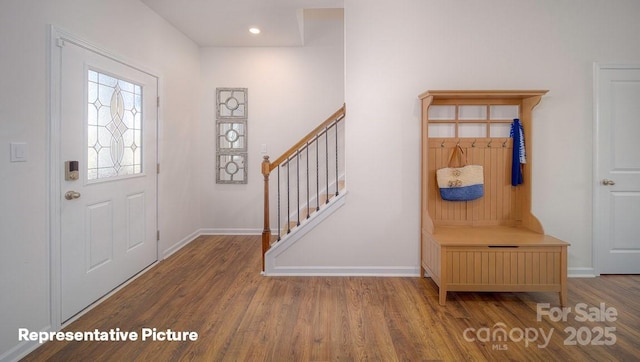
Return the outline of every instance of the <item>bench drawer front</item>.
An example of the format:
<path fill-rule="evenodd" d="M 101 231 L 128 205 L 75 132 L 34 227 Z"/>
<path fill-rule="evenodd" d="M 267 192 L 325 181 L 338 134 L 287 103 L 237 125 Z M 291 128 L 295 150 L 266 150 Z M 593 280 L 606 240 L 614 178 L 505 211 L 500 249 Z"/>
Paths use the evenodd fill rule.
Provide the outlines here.
<path fill-rule="evenodd" d="M 448 285 L 485 285 L 489 286 L 504 285 L 524 286 L 545 285 L 559 285 L 561 281 L 561 247 L 552 246 L 544 247 L 516 247 L 502 246 L 496 247 L 485 246 L 481 247 L 453 247 L 443 250 L 443 261 L 442 266 L 443 278 Z"/>

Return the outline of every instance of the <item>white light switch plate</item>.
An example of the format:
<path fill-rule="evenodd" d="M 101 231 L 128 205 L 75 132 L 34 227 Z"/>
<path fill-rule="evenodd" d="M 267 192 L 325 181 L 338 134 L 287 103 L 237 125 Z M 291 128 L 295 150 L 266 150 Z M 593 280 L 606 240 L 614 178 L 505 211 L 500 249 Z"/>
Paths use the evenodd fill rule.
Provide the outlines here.
<path fill-rule="evenodd" d="M 16 142 L 12 142 L 14 143 L 10 143 L 10 161 L 13 162 L 26 162 L 28 157 L 28 151 L 27 144 L 22 142 L 18 143 Z"/>

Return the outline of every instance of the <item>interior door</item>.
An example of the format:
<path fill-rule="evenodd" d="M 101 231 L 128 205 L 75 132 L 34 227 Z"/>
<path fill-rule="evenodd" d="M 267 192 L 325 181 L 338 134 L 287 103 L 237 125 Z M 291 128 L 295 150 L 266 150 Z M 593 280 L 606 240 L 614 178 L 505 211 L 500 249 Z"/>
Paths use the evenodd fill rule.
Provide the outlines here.
<path fill-rule="evenodd" d="M 59 167 L 63 168 L 60 193 L 61 305 L 62 321 L 67 320 L 157 260 L 157 78 L 71 42 L 61 42 L 61 146 Z"/>
<path fill-rule="evenodd" d="M 640 143 L 638 139 L 640 135 L 640 66 L 615 66 L 597 65 L 596 70 L 596 168 L 595 173 L 596 179 L 594 196 L 594 246 L 597 274 L 640 274 Z"/>

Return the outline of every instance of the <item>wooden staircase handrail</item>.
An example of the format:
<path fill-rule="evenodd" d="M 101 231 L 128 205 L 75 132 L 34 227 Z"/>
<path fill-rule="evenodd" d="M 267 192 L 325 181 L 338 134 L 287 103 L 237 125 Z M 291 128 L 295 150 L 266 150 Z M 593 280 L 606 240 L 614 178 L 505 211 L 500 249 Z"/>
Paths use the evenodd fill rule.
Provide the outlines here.
<path fill-rule="evenodd" d="M 269 173 L 275 169 L 278 166 L 287 160 L 303 146 L 312 139 L 325 128 L 334 122 L 338 121 L 346 116 L 346 105 L 342 104 L 344 105 L 322 123 L 310 132 L 293 146 L 274 161 L 270 163 L 269 169 Z"/>

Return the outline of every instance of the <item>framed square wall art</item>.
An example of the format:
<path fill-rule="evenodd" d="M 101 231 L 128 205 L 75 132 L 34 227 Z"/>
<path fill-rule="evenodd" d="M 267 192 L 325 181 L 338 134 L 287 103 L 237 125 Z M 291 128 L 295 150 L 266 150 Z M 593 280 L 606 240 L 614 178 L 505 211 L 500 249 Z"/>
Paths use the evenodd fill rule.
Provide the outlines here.
<path fill-rule="evenodd" d="M 223 184 L 247 184 L 247 150 L 248 144 L 247 129 L 248 101 L 247 88 L 216 88 L 216 150 L 217 154 L 216 167 L 216 183 Z"/>

